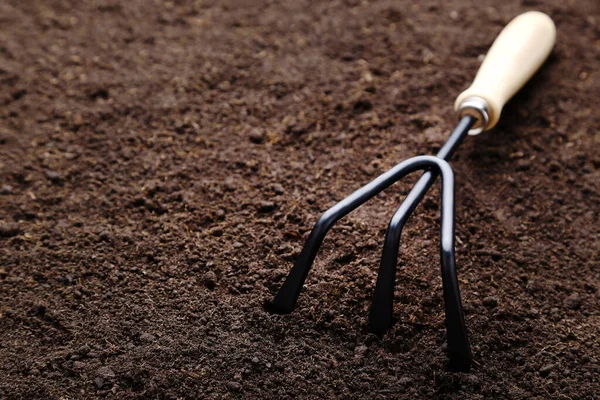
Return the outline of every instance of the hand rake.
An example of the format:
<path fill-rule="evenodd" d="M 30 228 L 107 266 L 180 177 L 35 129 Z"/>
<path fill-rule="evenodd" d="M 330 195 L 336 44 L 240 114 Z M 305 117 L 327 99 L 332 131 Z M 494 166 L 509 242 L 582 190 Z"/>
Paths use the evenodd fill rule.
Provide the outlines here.
<path fill-rule="evenodd" d="M 381 336 L 392 324 L 394 286 L 400 236 L 404 225 L 437 177 L 441 175 L 441 268 L 448 351 L 451 368 L 465 371 L 470 369 L 472 358 L 463 314 L 455 263 L 454 198 L 454 173 L 447 161 L 467 135 L 475 135 L 493 128 L 498 122 L 503 106 L 529 79 L 539 68 L 552 50 L 556 35 L 555 26 L 548 16 L 540 12 L 531 11 L 518 16 L 505 27 L 494 42 L 483 62 L 472 85 L 457 97 L 455 108 L 459 116 L 459 123 L 439 151 L 436 156 L 417 156 L 402 162 L 345 198 L 324 213 L 317 221 L 291 271 L 273 301 L 272 308 L 277 313 L 289 313 L 293 311 L 308 273 L 325 236 L 334 223 L 409 173 L 419 170 L 425 171 L 391 219 L 386 234 L 379 272 L 369 318 L 370 331 Z"/>

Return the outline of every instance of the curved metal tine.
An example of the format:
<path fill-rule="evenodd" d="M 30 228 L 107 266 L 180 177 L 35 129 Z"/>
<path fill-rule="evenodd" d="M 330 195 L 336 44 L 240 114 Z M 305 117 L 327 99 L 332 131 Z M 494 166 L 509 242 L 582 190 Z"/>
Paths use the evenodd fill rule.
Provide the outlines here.
<path fill-rule="evenodd" d="M 441 267 L 446 315 L 446 323 L 448 346 L 451 367 L 460 370 L 469 370 L 472 358 L 465 325 L 455 264 L 454 227 L 454 178 L 452 169 L 446 161 L 438 158 L 437 171 L 442 177 L 441 232 L 440 245 Z M 409 201 L 405 201 L 391 220 L 386 235 L 379 273 L 369 319 L 371 332 L 382 335 L 392 324 L 394 286 L 400 236 L 402 228 L 416 206 Z M 414 189 L 420 188 L 419 184 L 430 178 L 423 176 Z M 429 187 L 424 189 L 425 193 Z"/>
<path fill-rule="evenodd" d="M 418 156 L 402 162 L 361 188 L 357 190 L 325 212 L 318 220 L 310 234 L 299 256 L 281 288 L 274 298 L 272 305 L 272 311 L 280 313 L 289 313 L 293 311 L 305 280 L 326 234 L 334 223 L 406 175 L 417 170 L 427 169 L 438 165 L 442 160 L 434 156 Z"/>

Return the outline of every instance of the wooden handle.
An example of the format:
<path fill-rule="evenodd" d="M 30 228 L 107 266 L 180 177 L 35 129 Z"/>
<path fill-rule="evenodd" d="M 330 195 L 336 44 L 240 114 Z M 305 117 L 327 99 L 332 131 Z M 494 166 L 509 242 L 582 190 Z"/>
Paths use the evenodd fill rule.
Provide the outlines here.
<path fill-rule="evenodd" d="M 516 17 L 503 29 L 494 42 L 484 60 L 471 86 L 459 95 L 455 103 L 455 110 L 466 110 L 483 98 L 483 104 L 487 105 L 488 121 L 478 132 L 470 132 L 474 134 L 493 128 L 497 123 L 504 105 L 531 77 L 538 70 L 550 53 L 555 42 L 556 34 L 556 28 L 551 18 L 542 12 L 530 11 Z"/>

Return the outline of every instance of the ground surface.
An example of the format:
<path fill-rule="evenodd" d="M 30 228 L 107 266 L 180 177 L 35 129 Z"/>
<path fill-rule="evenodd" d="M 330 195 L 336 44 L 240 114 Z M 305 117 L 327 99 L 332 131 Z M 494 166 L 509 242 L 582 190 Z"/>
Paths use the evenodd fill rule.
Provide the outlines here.
<path fill-rule="evenodd" d="M 599 7 L 597 1 L 525 1 L 461 2 L 337 1 L 327 2 L 41 1 L 4 0 L 0 10 L 0 398 L 432 398 L 591 399 L 600 394 L 600 148 Z M 320 212 L 405 157 L 435 152 L 454 125 L 453 98 L 469 84 L 494 37 L 512 17 L 531 8 L 551 14 L 559 31 L 555 50 L 540 74 L 505 110 L 501 124 L 492 133 L 467 139 L 453 160 L 457 179 L 457 262 L 476 365 L 470 374 L 447 370 L 438 253 L 438 188 L 434 189 L 409 224 L 402 241 L 395 310 L 398 324 L 381 340 L 367 333 L 366 320 L 387 222 L 416 177 L 411 177 L 338 223 L 325 242 L 293 315 L 272 315 L 263 308 L 277 290 Z"/>

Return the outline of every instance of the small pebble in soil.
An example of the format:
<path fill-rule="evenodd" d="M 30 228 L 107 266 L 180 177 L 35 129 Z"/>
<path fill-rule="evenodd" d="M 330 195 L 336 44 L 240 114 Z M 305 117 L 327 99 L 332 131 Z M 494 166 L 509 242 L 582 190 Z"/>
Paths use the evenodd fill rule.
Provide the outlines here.
<path fill-rule="evenodd" d="M 581 356 L 581 359 L 582 363 L 588 363 L 590 360 L 591 359 L 589 355 L 585 354 Z"/>
<path fill-rule="evenodd" d="M 80 355 L 86 355 L 91 351 L 90 347 L 86 344 L 83 345 L 77 349 L 77 353 Z"/>
<path fill-rule="evenodd" d="M 142 333 L 139 338 L 141 342 L 148 343 L 155 341 L 155 336 L 149 333 L 145 332 L 146 333 Z"/>
<path fill-rule="evenodd" d="M 225 219 L 225 211 L 222 209 L 220 209 L 215 212 L 215 216 L 218 220 L 222 220 L 221 221 Z"/>
<path fill-rule="evenodd" d="M 229 90 L 231 87 L 231 83 L 228 81 L 221 81 L 217 86 L 220 90 L 225 91 Z"/>
<path fill-rule="evenodd" d="M 214 236 L 219 237 L 223 235 L 223 229 L 219 227 L 214 227 L 216 228 L 211 228 L 208 233 L 212 236 Z"/>
<path fill-rule="evenodd" d="M 98 377 L 106 379 L 113 378 L 116 376 L 114 372 L 110 367 L 106 366 L 101 366 L 103 367 L 98 368 L 96 372 L 96 374 Z"/>
<path fill-rule="evenodd" d="M 265 134 L 263 130 L 262 129 L 254 128 L 256 129 L 252 129 L 249 135 L 249 138 L 252 143 L 259 144 L 263 143 L 265 138 Z"/>
<path fill-rule="evenodd" d="M 73 364 L 73 368 L 77 370 L 79 370 L 84 369 L 86 364 L 83 362 L 79 361 L 75 361 Z"/>
<path fill-rule="evenodd" d="M 206 287 L 211 290 L 215 288 L 218 279 L 216 273 L 213 271 L 209 271 L 205 273 L 203 277 L 203 281 Z"/>
<path fill-rule="evenodd" d="M 259 204 L 259 211 L 264 212 L 269 212 L 275 209 L 275 203 L 270 201 L 261 201 Z"/>
<path fill-rule="evenodd" d="M 134 155 L 132 149 L 128 147 L 124 147 L 121 151 L 121 156 L 122 156 L 124 160 L 128 160 L 132 159 Z"/>
<path fill-rule="evenodd" d="M 237 189 L 237 185 L 236 181 L 234 177 L 228 176 L 224 181 L 223 186 L 224 190 L 229 192 L 233 192 Z"/>
<path fill-rule="evenodd" d="M 13 223 L 0 223 L 0 237 L 12 237 L 17 235 L 20 233 L 20 229 L 18 225 Z"/>
<path fill-rule="evenodd" d="M 241 384 L 237 382 L 229 381 L 226 385 L 229 390 L 237 392 L 241 391 L 242 387 L 242 385 Z"/>
<path fill-rule="evenodd" d="M 13 187 L 10 185 L 5 184 L 4 186 L 3 184 L 0 190 L 0 193 L 5 195 L 10 194 L 13 192 Z"/>
<path fill-rule="evenodd" d="M 237 242 L 237 241 L 233 243 L 233 247 L 237 249 L 238 248 L 244 247 L 242 246 L 244 245 L 240 242 Z"/>
<path fill-rule="evenodd" d="M 111 232 L 104 230 L 106 231 L 102 231 L 99 235 L 99 238 L 103 241 L 109 242 L 112 241 L 113 237 L 113 236 L 111 233 Z"/>
<path fill-rule="evenodd" d="M 493 296 L 489 296 L 491 297 L 487 297 L 483 300 L 483 304 L 487 307 L 493 308 L 498 306 L 498 298 Z"/>
<path fill-rule="evenodd" d="M 284 191 L 283 185 L 275 183 L 277 184 L 273 184 L 271 187 L 274 192 L 279 195 L 283 194 L 285 190 Z"/>
<path fill-rule="evenodd" d="M 567 308 L 573 310 L 577 310 L 581 307 L 582 303 L 582 299 L 577 292 L 568 297 L 564 300 L 563 305 Z"/>
<path fill-rule="evenodd" d="M 73 284 L 74 280 L 74 279 L 73 275 L 70 274 L 66 274 L 62 279 L 62 281 L 66 284 L 64 285 L 69 285 Z"/>
<path fill-rule="evenodd" d="M 58 172 L 50 170 L 46 170 L 45 173 L 46 178 L 52 182 L 55 183 L 57 183 L 61 181 L 61 176 Z"/>

